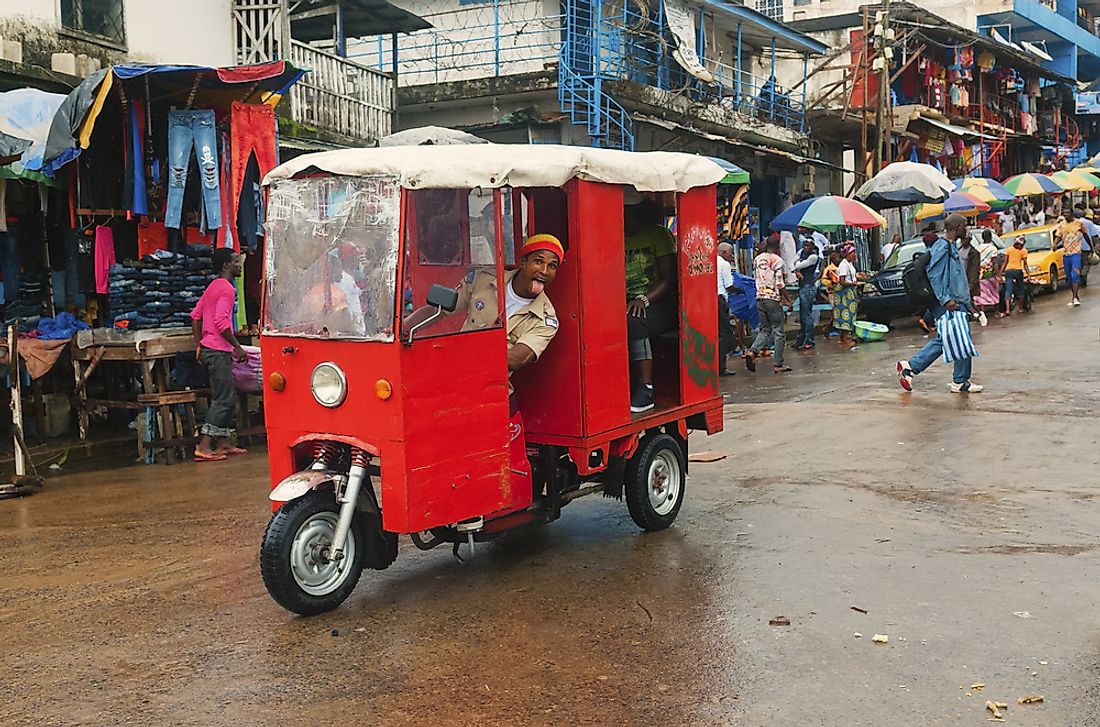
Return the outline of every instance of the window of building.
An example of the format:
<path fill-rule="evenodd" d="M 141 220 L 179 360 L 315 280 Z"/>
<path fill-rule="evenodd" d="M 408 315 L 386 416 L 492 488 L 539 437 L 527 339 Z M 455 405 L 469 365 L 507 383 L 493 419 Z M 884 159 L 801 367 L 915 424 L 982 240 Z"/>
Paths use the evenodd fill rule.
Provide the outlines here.
<path fill-rule="evenodd" d="M 794 0 L 793 4 L 796 6 L 805 6 L 811 4 L 812 0 Z"/>
<path fill-rule="evenodd" d="M 126 41 L 123 6 L 123 0 L 60 0 L 61 18 L 62 27 L 67 31 L 114 44 L 123 45 Z"/>
<path fill-rule="evenodd" d="M 756 0 L 756 10 L 774 20 L 782 22 L 784 18 L 783 0 Z"/>

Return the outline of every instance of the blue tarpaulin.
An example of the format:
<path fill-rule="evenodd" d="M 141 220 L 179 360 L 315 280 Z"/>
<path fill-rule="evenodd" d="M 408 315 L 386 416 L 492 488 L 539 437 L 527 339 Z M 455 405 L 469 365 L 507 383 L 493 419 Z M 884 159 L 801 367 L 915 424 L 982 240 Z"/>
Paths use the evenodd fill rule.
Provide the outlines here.
<path fill-rule="evenodd" d="M 15 141 L 13 151 L 19 151 L 19 158 L 9 164 L 0 166 L 0 177 L 29 179 L 40 182 L 49 181 L 42 173 L 44 151 L 51 121 L 66 97 L 62 94 L 50 93 L 35 89 L 25 88 L 0 93 L 0 133 Z"/>
<path fill-rule="evenodd" d="M 730 313 L 739 319 L 748 323 L 754 328 L 759 327 L 759 316 L 756 304 L 756 291 L 754 278 L 733 271 L 734 285 L 744 293 L 729 293 L 728 304 Z"/>

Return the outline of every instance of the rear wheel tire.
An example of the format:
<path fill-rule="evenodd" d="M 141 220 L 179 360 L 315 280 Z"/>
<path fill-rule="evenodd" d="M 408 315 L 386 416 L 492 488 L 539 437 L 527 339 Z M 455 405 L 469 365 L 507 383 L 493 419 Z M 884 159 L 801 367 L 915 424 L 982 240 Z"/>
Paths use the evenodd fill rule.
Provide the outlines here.
<path fill-rule="evenodd" d="M 628 464 L 625 493 L 630 516 L 639 527 L 647 531 L 655 531 L 667 528 L 675 521 L 684 499 L 687 469 L 684 449 L 677 439 L 667 434 L 661 433 L 646 438 Z"/>
<path fill-rule="evenodd" d="M 340 508 L 332 492 L 312 491 L 301 497 L 285 504 L 273 515 L 264 534 L 260 554 L 261 575 L 271 597 L 285 609 L 304 616 L 311 616 L 335 609 L 352 593 L 362 573 L 366 542 L 361 528 L 354 520 L 344 546 L 344 558 L 339 562 L 329 561 L 321 551 L 331 546 Z"/>
<path fill-rule="evenodd" d="M 1048 286 L 1048 290 L 1052 293 L 1056 293 L 1058 289 L 1058 284 L 1059 280 L 1056 266 L 1052 265 L 1049 271 L 1050 280 Z"/>

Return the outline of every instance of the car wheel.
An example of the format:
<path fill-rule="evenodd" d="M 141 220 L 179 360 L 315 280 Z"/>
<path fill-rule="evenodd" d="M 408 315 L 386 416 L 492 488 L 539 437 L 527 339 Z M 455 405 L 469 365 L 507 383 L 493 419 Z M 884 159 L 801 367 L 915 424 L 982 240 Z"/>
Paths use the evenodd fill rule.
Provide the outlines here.
<path fill-rule="evenodd" d="M 1048 290 L 1053 293 L 1057 292 L 1059 280 L 1056 265 L 1051 265 L 1049 272 L 1050 279 L 1048 285 Z"/>

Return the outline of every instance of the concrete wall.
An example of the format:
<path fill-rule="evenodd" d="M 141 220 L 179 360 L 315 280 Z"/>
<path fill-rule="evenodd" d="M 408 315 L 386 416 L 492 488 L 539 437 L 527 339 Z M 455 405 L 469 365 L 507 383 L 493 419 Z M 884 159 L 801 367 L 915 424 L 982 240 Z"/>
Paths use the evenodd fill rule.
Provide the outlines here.
<path fill-rule="evenodd" d="M 556 63 L 561 44 L 561 8 L 556 0 L 501 0 L 496 7 L 492 1 L 461 3 L 457 0 L 397 0 L 394 4 L 422 17 L 433 25 L 432 29 L 398 37 L 399 84 L 403 86 L 457 81 L 542 71 L 548 63 Z M 349 42 L 348 55 L 363 64 L 385 70 L 391 67 L 391 42 L 389 36 Z"/>
<path fill-rule="evenodd" d="M 52 53 L 61 52 L 83 53 L 100 60 L 103 65 L 128 60 L 157 63 L 185 63 L 205 65 L 231 65 L 234 61 L 231 19 L 231 0 L 188 0 L 184 3 L 164 0 L 123 0 L 126 41 L 124 50 L 95 42 L 75 39 L 62 33 L 58 0 L 3 0 L 0 4 L 0 37 L 24 43 L 24 63 L 49 68 Z"/>

